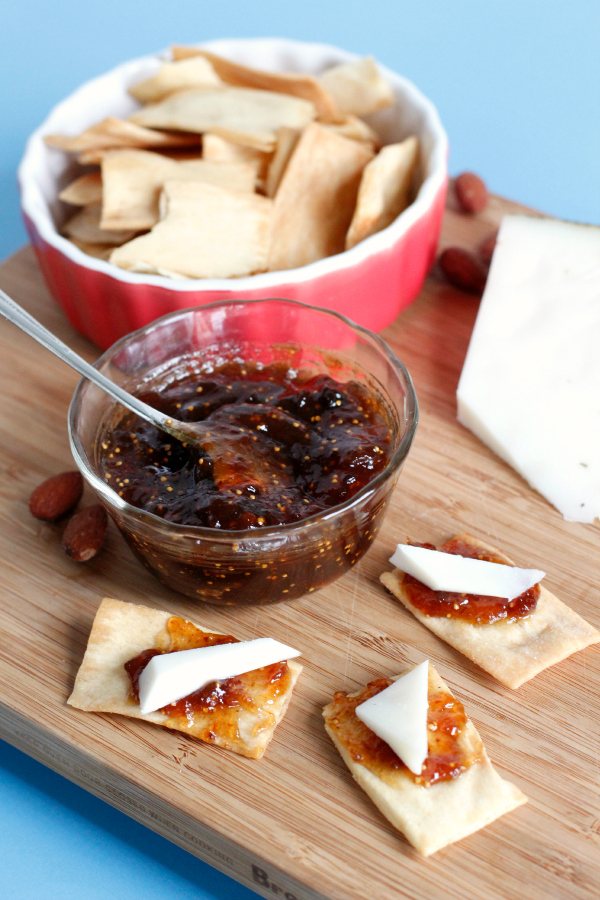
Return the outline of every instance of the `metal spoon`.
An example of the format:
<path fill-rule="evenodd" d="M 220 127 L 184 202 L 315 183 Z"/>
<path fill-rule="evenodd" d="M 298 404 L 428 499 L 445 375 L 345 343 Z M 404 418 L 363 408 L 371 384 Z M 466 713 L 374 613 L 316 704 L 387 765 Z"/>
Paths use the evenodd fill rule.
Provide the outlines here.
<path fill-rule="evenodd" d="M 148 405 L 113 382 L 70 348 L 0 289 L 0 313 L 77 371 L 128 409 L 179 441 L 208 453 L 213 461 L 213 477 L 219 488 L 228 489 L 252 482 L 259 488 L 264 486 L 264 454 L 252 442 L 244 441 L 243 453 L 234 452 L 231 441 L 243 431 L 249 433 L 253 426 L 249 423 L 248 430 L 233 422 L 233 413 L 227 415 L 228 406 L 217 410 L 219 421 L 188 423 L 169 416 Z M 246 412 L 245 419 L 258 415 L 256 429 L 267 434 L 271 433 L 277 439 L 282 430 L 294 429 L 289 433 L 300 443 L 308 443 L 310 435 L 306 425 L 283 411 L 259 404 L 253 405 L 249 411 L 245 403 L 243 407 L 230 407 L 239 412 Z"/>

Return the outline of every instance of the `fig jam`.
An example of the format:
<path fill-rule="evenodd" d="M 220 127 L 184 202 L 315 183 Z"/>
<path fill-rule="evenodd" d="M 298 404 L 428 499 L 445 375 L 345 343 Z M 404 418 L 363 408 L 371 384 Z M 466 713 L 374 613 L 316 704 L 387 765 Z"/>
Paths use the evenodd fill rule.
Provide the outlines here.
<path fill-rule="evenodd" d="M 439 591 L 434 591 L 413 577 L 404 573 L 402 584 L 410 603 L 424 615 L 460 619 L 474 625 L 490 624 L 499 621 L 510 622 L 527 617 L 535 609 L 540 593 L 539 583 L 512 600 L 496 597 Z M 507 564 L 504 558 L 460 540 L 451 539 L 438 548 L 441 552 L 503 564 Z M 432 544 L 420 544 L 425 548 L 436 550 Z"/>
<path fill-rule="evenodd" d="M 323 374 L 304 381 L 286 367 L 274 365 L 262 368 L 233 361 L 208 374 L 192 372 L 161 389 L 139 394 L 141 400 L 170 416 L 188 422 L 205 422 L 219 428 L 227 417 L 222 453 L 232 452 L 241 470 L 239 482 L 224 490 L 213 479 L 214 462 L 209 451 L 185 445 L 129 412 L 102 438 L 100 455 L 103 478 L 129 503 L 173 523 L 223 529 L 259 528 L 296 522 L 349 500 L 386 467 L 390 455 L 391 429 L 372 396 L 355 382 L 340 384 Z M 287 414 L 274 433 L 268 416 L 272 411 Z M 257 477 L 249 481 L 247 459 L 256 459 Z"/>
<path fill-rule="evenodd" d="M 390 746 L 359 719 L 355 712 L 357 706 L 379 693 L 393 683 L 390 678 L 380 678 L 371 682 L 355 696 L 349 696 L 343 692 L 336 692 L 333 701 L 326 709 L 326 722 L 354 761 L 363 765 L 391 786 L 395 786 L 401 778 L 409 777 L 413 781 L 426 787 L 458 777 L 475 762 L 481 759 L 482 745 L 472 728 L 467 728 L 467 719 L 462 703 L 434 679 L 430 666 L 428 701 L 428 755 L 419 776 L 408 769 Z"/>
<path fill-rule="evenodd" d="M 168 717 L 164 725 L 184 731 L 204 741 L 218 744 L 240 752 L 244 743 L 240 735 L 240 727 L 244 716 L 253 715 L 252 737 L 276 723 L 272 708 L 277 699 L 290 689 L 291 675 L 287 662 L 283 661 L 234 677 L 217 682 L 211 682 L 201 689 L 161 709 L 162 713 Z M 191 623 L 178 617 L 171 617 L 167 623 L 168 649 L 148 648 L 124 664 L 131 681 L 131 697 L 139 704 L 139 677 L 152 657 L 164 653 L 237 642 L 235 637 L 201 631 Z"/>
<path fill-rule="evenodd" d="M 204 365 L 194 358 L 160 374 L 138 397 L 171 417 L 204 425 L 217 440 L 194 447 L 178 441 L 126 410 L 102 429 L 96 447 L 100 475 L 129 505 L 145 510 L 166 523 L 211 529 L 213 535 L 188 533 L 189 537 L 161 530 L 161 524 L 146 526 L 115 512 L 115 519 L 133 550 L 161 581 L 189 596 L 219 604 L 266 603 L 298 597 L 336 579 L 362 556 L 375 536 L 389 497 L 389 486 L 379 488 L 345 514 L 307 526 L 306 530 L 280 533 L 267 544 L 256 540 L 262 529 L 297 524 L 350 500 L 386 468 L 398 438 L 391 414 L 379 396 L 358 381 L 338 382 L 326 375 L 310 376 L 282 363 L 269 364 L 235 361 Z"/>

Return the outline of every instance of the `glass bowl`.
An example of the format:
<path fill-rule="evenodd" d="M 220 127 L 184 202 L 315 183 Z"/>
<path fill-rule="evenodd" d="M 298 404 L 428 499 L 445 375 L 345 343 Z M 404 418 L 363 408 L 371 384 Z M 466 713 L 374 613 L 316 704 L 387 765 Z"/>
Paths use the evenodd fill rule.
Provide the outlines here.
<path fill-rule="evenodd" d="M 104 424 L 115 419 L 116 402 L 85 378 L 79 382 L 69 409 L 69 430 L 72 452 L 79 468 L 135 554 L 161 582 L 195 600 L 218 605 L 264 604 L 296 598 L 331 583 L 351 568 L 370 547 L 380 527 L 393 490 L 413 440 L 418 418 L 417 397 L 408 371 L 381 338 L 339 314 L 289 300 L 271 299 L 251 301 L 226 301 L 172 313 L 121 339 L 100 357 L 95 367 L 131 392 L 140 391 L 174 363 L 195 357 L 218 364 L 235 359 L 262 364 L 283 363 L 313 375 L 325 374 L 339 382 L 358 381 L 376 397 L 379 408 L 388 421 L 392 434 L 390 458 L 386 468 L 349 500 L 303 520 L 289 524 L 241 530 L 231 530 L 176 524 L 129 504 L 103 480 L 99 454 L 99 437 Z"/>

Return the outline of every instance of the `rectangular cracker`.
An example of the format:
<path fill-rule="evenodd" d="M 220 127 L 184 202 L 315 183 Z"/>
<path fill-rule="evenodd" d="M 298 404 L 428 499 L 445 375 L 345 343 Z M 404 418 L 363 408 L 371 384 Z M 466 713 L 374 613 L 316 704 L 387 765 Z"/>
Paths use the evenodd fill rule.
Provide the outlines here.
<path fill-rule="evenodd" d="M 325 728 L 354 778 L 384 815 L 408 840 L 420 853 L 426 856 L 479 830 L 501 816 L 527 802 L 527 798 L 516 786 L 500 777 L 493 767 L 483 747 L 481 760 L 474 763 L 458 777 L 426 787 L 415 782 L 406 770 L 397 770 L 393 785 L 384 781 L 364 765 L 355 761 L 328 723 L 335 713 L 335 707 L 331 704 L 324 708 Z M 429 667 L 429 690 L 450 690 L 430 662 Z M 466 727 L 471 741 L 480 742 L 480 737 L 468 718 Z"/>
<path fill-rule="evenodd" d="M 512 622 L 501 621 L 486 625 L 473 625 L 465 621 L 424 615 L 411 604 L 402 585 L 404 573 L 396 569 L 380 576 L 381 581 L 390 592 L 400 600 L 419 621 L 435 634 L 473 661 L 507 687 L 515 689 L 545 669 L 563 660 L 575 652 L 600 641 L 600 633 L 541 585 L 539 599 L 536 608 L 528 617 Z M 470 534 L 464 533 L 453 538 L 498 555 L 507 565 L 515 565 L 509 557 Z"/>
<path fill-rule="evenodd" d="M 380 138 L 375 130 L 363 120 L 356 116 L 348 115 L 337 123 L 328 123 L 323 126 L 341 136 L 367 144 L 375 151 L 381 146 Z"/>
<path fill-rule="evenodd" d="M 148 648 L 167 649 L 169 638 L 166 626 L 172 614 L 165 612 L 104 597 L 96 615 L 83 660 L 77 675 L 73 691 L 67 702 L 72 706 L 83 711 L 116 713 L 160 725 L 176 728 L 174 721 L 158 710 L 142 716 L 139 705 L 130 695 L 131 683 L 123 664 Z M 292 676 L 289 690 L 276 699 L 269 709 L 273 714 L 273 725 L 268 725 L 262 720 L 260 729 L 256 729 L 257 715 L 246 710 L 240 711 L 238 722 L 239 737 L 224 737 L 217 732 L 212 743 L 251 758 L 261 758 L 277 725 L 284 715 L 290 700 L 294 685 L 303 667 L 292 659 L 288 664 Z M 211 719 L 211 715 L 201 716 L 196 712 L 195 718 L 202 723 L 197 730 L 202 730 Z M 199 737 L 194 728 L 179 729 L 189 735 Z"/>
<path fill-rule="evenodd" d="M 372 57 L 366 57 L 355 61 L 338 65 L 325 70 L 318 78 L 319 83 L 331 95 L 339 113 L 343 116 L 352 115 L 360 117 L 393 105 L 395 98 L 391 86 L 380 74 L 376 63 Z"/>
<path fill-rule="evenodd" d="M 102 178 L 100 170 L 81 175 L 64 188 L 59 194 L 59 199 L 72 205 L 79 206 L 85 206 L 96 203 L 102 203 Z"/>
<path fill-rule="evenodd" d="M 135 231 L 150 230 L 159 220 L 159 196 L 166 181 L 197 181 L 244 192 L 253 192 L 256 180 L 253 167 L 242 162 L 232 163 L 215 163 L 203 159 L 177 161 L 147 150 L 114 150 L 106 154 L 102 161 L 102 175 L 103 191 L 101 229 L 110 230 L 131 229 Z"/>
<path fill-rule="evenodd" d="M 265 193 L 267 197 L 274 198 L 286 168 L 296 147 L 301 135 L 299 130 L 283 126 L 277 131 L 277 145 L 269 166 L 265 186 Z"/>
<path fill-rule="evenodd" d="M 107 149 L 119 148 L 145 148 L 181 148 L 200 145 L 200 141 L 197 135 L 174 134 L 146 128 L 129 121 L 121 120 L 115 117 L 108 117 L 97 124 L 86 129 L 78 135 L 53 134 L 44 136 L 44 142 L 50 146 L 69 152 L 83 154 L 78 160 L 83 163 L 96 162 L 95 154 Z"/>
<path fill-rule="evenodd" d="M 221 85 L 221 80 L 208 60 L 199 56 L 179 61 L 163 63 L 158 72 L 153 76 L 129 87 L 127 92 L 142 104 L 158 102 L 168 95 L 178 91 L 192 88 L 213 87 Z"/>
<path fill-rule="evenodd" d="M 203 159 L 213 162 L 240 163 L 242 162 L 251 167 L 255 174 L 257 186 L 263 188 L 269 165 L 272 158 L 272 153 L 267 153 L 241 144 L 237 144 L 227 140 L 218 135 L 209 132 L 204 134 L 202 138 L 203 146 Z"/>
<path fill-rule="evenodd" d="M 220 88 L 194 89 L 172 94 L 159 103 L 148 105 L 130 117 L 131 122 L 149 128 L 169 129 L 201 133 L 211 131 L 233 142 L 253 147 L 269 153 L 275 146 L 277 129 L 284 125 L 296 128 L 302 128 L 315 118 L 315 109 L 312 103 L 290 95 L 239 87 Z"/>
<path fill-rule="evenodd" d="M 362 144 L 337 135 L 317 123 L 311 123 L 303 132 L 289 161 L 277 190 L 273 211 L 273 239 L 269 256 L 269 270 L 292 269 L 344 251 L 345 238 L 354 210 L 362 171 L 374 154 Z"/>
<path fill-rule="evenodd" d="M 413 135 L 402 142 L 384 147 L 378 154 L 364 169 L 359 189 L 355 212 L 346 239 L 346 249 L 349 249 L 368 237 L 388 227 L 410 204 L 414 177 L 419 157 L 419 139 Z"/>
<path fill-rule="evenodd" d="M 210 63 L 217 74 L 224 82 L 233 86 L 267 90 L 299 97 L 312 103 L 320 120 L 330 122 L 337 121 L 339 117 L 333 99 L 316 77 L 302 73 L 292 73 L 268 72 L 245 66 L 201 49 L 190 47 L 174 46 L 172 50 L 174 60 L 181 61 L 201 56 Z"/>
<path fill-rule="evenodd" d="M 110 262 L 130 271 L 159 274 L 177 278 L 221 278 L 249 275 L 266 269 L 270 237 L 272 201 L 259 195 L 228 190 L 199 182 L 166 181 L 161 197 L 164 213 L 162 220 L 148 233 L 129 242 L 111 255 Z"/>
<path fill-rule="evenodd" d="M 109 245 L 102 243 L 97 243 L 82 241 L 69 236 L 68 240 L 76 246 L 83 252 L 95 258 L 108 261 L 114 249 L 114 245 Z"/>
<path fill-rule="evenodd" d="M 101 227 L 101 203 L 93 203 L 79 208 L 75 214 L 63 225 L 62 232 L 65 236 L 80 243 L 99 244 L 116 247 L 132 240 L 136 235 L 136 231 L 131 229 L 106 230 Z"/>

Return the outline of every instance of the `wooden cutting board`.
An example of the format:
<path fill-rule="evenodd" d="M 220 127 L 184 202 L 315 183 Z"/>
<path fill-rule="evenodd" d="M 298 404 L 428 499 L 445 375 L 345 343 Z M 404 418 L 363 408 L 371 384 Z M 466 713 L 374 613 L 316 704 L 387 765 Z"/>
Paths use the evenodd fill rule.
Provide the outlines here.
<path fill-rule="evenodd" d="M 591 647 L 541 675 L 515 692 L 506 689 L 428 632 L 381 587 L 378 579 L 397 540 L 439 541 L 465 528 L 507 551 L 518 563 L 547 571 L 546 586 L 600 628 L 599 527 L 569 523 L 455 420 L 455 391 L 478 307 L 478 299 L 453 289 L 432 274 L 419 298 L 384 335 L 413 375 L 422 413 L 415 443 L 398 484 L 386 523 L 370 553 L 338 583 L 289 605 L 237 610 L 203 609 L 162 587 L 137 563 L 114 528 L 102 553 L 88 565 L 72 563 L 59 549 L 60 529 L 32 519 L 26 506 L 30 492 L 42 479 L 72 466 L 65 417 L 78 376 L 7 322 L 0 323 L 0 574 L 0 736 L 267 898 L 348 900 L 414 898 L 489 900 L 493 898 L 598 898 L 600 891 L 600 790 L 599 786 L 600 650 Z M 144 723 L 109 715 L 84 714 L 66 705 L 97 606 L 104 595 L 163 608 L 210 628 L 246 638 L 265 633 L 302 649 L 305 668 L 287 714 L 262 761 L 247 760 Z M 424 860 L 393 829 L 353 781 L 322 727 L 321 710 L 336 689 L 353 690 L 375 676 L 393 674 L 428 657 L 463 701 L 499 771 L 526 792 L 530 803 L 464 840 Z M 23 249 L 0 268 L 0 285 L 85 357 L 95 359 L 96 349 L 73 331 L 49 297 L 30 249 Z M 495 197 L 477 220 L 448 209 L 442 242 L 475 248 L 512 205 Z"/>

